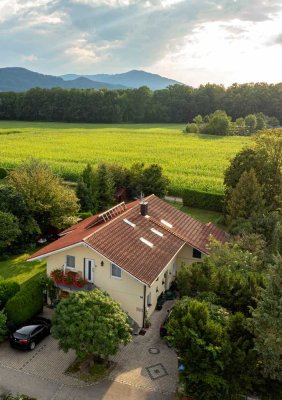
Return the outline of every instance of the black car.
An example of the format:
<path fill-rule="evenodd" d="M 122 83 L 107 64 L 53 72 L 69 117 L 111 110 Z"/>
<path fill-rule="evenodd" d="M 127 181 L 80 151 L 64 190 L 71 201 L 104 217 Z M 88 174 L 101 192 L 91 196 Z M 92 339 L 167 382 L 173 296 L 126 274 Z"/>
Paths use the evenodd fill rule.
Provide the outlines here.
<path fill-rule="evenodd" d="M 50 334 L 51 324 L 51 320 L 41 317 L 37 317 L 29 322 L 29 323 L 20 328 L 10 335 L 10 342 L 11 346 L 17 348 L 27 350 L 33 350 L 40 341 L 44 338 Z"/>
<path fill-rule="evenodd" d="M 167 314 L 162 324 L 161 323 L 160 332 L 160 337 L 164 337 L 167 336 L 167 331 L 166 324 L 168 323 L 172 310 L 167 310 Z"/>

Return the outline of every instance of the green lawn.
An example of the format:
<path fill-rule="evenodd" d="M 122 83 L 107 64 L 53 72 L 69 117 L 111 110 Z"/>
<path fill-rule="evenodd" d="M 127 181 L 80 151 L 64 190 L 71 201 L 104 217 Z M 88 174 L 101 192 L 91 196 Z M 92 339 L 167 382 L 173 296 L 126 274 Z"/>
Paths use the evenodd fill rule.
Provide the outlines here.
<path fill-rule="evenodd" d="M 103 124 L 45 123 L 11 121 L 0 121 L 0 135 L 1 139 L 0 154 L 0 167 L 13 168 L 29 156 L 35 156 L 48 162 L 56 172 L 60 174 L 67 180 L 76 180 L 88 161 L 94 165 L 101 161 L 127 166 L 128 167 L 137 162 L 143 162 L 147 165 L 153 163 L 160 164 L 171 181 L 169 193 L 181 196 L 183 189 L 187 187 L 207 191 L 223 192 L 223 175 L 230 159 L 245 145 L 249 142 L 250 138 L 246 137 L 229 137 L 189 134 L 183 134 L 184 124 Z"/>
<path fill-rule="evenodd" d="M 219 221 L 219 220 L 222 216 L 223 215 L 219 212 L 201 209 L 190 207 L 184 206 L 180 203 L 169 201 L 167 202 L 172 205 L 181 211 L 189 215 L 203 223 L 206 223 L 211 222 L 219 227 L 224 229 L 224 226 Z"/>
<path fill-rule="evenodd" d="M 46 261 L 41 261 L 26 262 L 26 260 L 30 254 L 26 253 L 21 255 L 11 257 L 6 261 L 0 261 L 0 277 L 3 277 L 5 279 L 12 279 L 20 284 L 22 284 L 26 282 L 34 276 L 38 274 L 46 271 Z"/>

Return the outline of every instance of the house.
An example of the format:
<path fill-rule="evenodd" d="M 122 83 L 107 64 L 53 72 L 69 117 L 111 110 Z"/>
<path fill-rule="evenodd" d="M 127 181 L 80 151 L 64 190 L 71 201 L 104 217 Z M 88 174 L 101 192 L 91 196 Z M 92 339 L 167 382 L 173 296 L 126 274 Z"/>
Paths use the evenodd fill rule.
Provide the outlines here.
<path fill-rule="evenodd" d="M 144 324 L 145 312 L 149 318 L 155 308 L 159 295 L 169 288 L 176 275 L 178 269 L 182 263 L 190 263 L 201 260 L 204 255 L 208 253 L 207 247 L 210 235 L 222 242 L 226 241 L 227 234 L 210 223 L 204 224 L 181 212 L 156 196 L 152 195 L 145 198 L 142 202 L 138 200 L 128 204 L 122 203 L 99 215 L 92 216 L 63 231 L 59 239 L 36 252 L 30 257 L 29 261 L 47 258 L 47 274 L 51 274 L 53 270 L 60 268 L 66 271 L 76 271 L 89 282 L 86 289 L 91 289 L 96 286 L 108 292 L 111 297 L 120 303 L 122 307 L 128 314 L 141 328 Z M 64 288 L 62 295 L 66 295 L 66 291 L 73 290 L 69 288 Z"/>

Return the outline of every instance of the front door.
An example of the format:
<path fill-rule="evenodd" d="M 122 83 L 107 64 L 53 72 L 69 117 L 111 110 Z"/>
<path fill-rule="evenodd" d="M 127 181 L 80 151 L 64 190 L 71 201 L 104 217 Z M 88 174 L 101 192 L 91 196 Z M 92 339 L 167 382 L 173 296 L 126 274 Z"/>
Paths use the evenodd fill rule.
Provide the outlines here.
<path fill-rule="evenodd" d="M 89 282 L 94 282 L 94 267 L 95 263 L 94 260 L 90 259 L 85 259 L 84 274 L 85 279 Z"/>

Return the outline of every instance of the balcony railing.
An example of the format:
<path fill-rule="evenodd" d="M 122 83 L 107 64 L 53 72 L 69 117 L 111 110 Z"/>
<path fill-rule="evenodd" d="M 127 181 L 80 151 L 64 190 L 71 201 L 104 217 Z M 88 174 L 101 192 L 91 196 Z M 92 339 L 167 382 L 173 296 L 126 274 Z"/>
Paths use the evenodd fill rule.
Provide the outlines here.
<path fill-rule="evenodd" d="M 57 269 L 51 272 L 50 276 L 54 282 L 57 287 L 63 290 L 66 289 L 72 291 L 85 290 L 89 291 L 94 289 L 95 287 L 94 283 L 89 282 L 83 278 L 76 272 L 71 271 L 65 272 L 61 269 Z"/>

